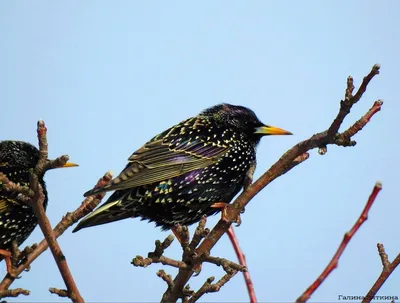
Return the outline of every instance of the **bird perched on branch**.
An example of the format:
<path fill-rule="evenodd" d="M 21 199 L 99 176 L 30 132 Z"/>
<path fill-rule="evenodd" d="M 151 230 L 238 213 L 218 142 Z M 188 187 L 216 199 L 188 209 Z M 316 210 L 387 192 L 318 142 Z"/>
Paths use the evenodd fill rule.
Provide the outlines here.
<path fill-rule="evenodd" d="M 3 189 L 0 182 L 0 260 L 6 259 L 8 273 L 10 273 L 11 264 L 10 262 L 12 242 L 15 241 L 18 246 L 22 244 L 30 235 L 38 223 L 35 215 L 30 207 L 22 202 L 18 197 L 18 193 Z M 37 164 L 40 154 L 39 150 L 34 146 L 28 143 L 20 141 L 0 141 L 0 173 L 4 174 L 10 181 L 21 186 L 30 187 L 30 174 Z M 39 183 L 42 188 L 44 196 L 43 206 L 46 209 L 48 201 L 48 197 L 43 175 L 39 177 Z M 68 162 L 63 167 L 71 167 L 78 165 Z"/>
<path fill-rule="evenodd" d="M 128 218 L 137 217 L 153 222 L 164 230 L 174 228 L 176 224 L 188 225 L 198 222 L 204 214 L 209 216 L 223 209 L 243 187 L 250 184 L 256 163 L 256 147 L 262 137 L 268 135 L 291 135 L 291 133 L 282 129 L 263 124 L 257 117 L 253 111 L 245 107 L 226 104 L 220 104 L 207 109 L 196 116 L 183 121 L 156 136 L 131 155 L 125 168 L 117 177 L 104 186 L 86 192 L 85 196 L 107 191 L 115 191 L 104 204 L 80 221 L 74 232 L 87 227 L 108 223 Z"/>

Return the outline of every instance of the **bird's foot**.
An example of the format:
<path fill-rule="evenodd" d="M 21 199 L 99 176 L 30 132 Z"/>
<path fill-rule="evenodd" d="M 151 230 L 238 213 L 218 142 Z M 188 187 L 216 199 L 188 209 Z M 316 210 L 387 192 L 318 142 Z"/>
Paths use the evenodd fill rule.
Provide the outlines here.
<path fill-rule="evenodd" d="M 211 208 L 214 208 L 221 209 L 221 219 L 226 222 L 229 223 L 236 223 L 236 226 L 239 226 L 241 223 L 241 218 L 239 213 L 239 215 L 235 217 L 232 213 L 234 209 L 234 206 L 231 204 L 223 202 L 217 202 L 213 204 L 212 203 Z"/>
<path fill-rule="evenodd" d="M 11 252 L 6 250 L 0 249 L 0 255 L 3 256 L 6 263 L 6 266 L 7 272 L 10 277 L 15 279 L 19 277 L 16 275 L 14 265 L 13 267 L 11 260 L 12 255 Z"/>
<path fill-rule="evenodd" d="M 23 250 L 20 250 L 15 240 L 12 245 L 12 255 L 13 267 L 17 267 L 22 264 L 25 264 L 29 255 L 30 254 L 35 250 L 38 245 L 35 243 L 30 246 L 26 246 Z M 27 265 L 24 271 L 29 271 L 30 269 L 30 265 Z"/>

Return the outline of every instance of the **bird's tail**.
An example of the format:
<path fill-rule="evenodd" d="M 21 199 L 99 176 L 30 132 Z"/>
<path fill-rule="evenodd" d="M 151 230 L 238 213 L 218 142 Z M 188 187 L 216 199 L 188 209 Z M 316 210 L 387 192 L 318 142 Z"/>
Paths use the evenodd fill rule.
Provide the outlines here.
<path fill-rule="evenodd" d="M 72 232 L 74 233 L 84 228 L 100 225 L 112 222 L 117 221 L 131 217 L 133 217 L 132 211 L 127 211 L 126 206 L 122 202 L 124 195 L 119 195 L 116 197 L 114 196 L 118 193 L 114 193 L 106 202 L 97 209 L 87 216 L 81 220 Z"/>

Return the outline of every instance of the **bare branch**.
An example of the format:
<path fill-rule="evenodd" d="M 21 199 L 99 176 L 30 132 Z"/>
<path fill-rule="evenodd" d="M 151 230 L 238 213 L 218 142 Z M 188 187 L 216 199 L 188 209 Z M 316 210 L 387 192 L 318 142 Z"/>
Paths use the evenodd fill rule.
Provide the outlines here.
<path fill-rule="evenodd" d="M 247 268 L 246 267 L 236 263 L 232 261 L 230 261 L 224 258 L 210 256 L 208 252 L 195 259 L 197 263 L 198 262 L 207 262 L 218 266 L 222 266 L 225 272 L 228 273 L 232 272 L 233 270 L 236 271 L 247 272 Z"/>
<path fill-rule="evenodd" d="M 379 74 L 380 66 L 379 64 L 375 64 L 372 68 L 369 74 L 363 78 L 362 84 L 360 86 L 356 94 L 351 99 L 352 104 L 354 104 L 360 100 L 362 96 L 365 92 L 369 83 L 373 78 L 375 76 Z"/>
<path fill-rule="evenodd" d="M 363 300 L 362 303 L 367 303 L 371 302 L 374 297 L 385 282 L 394 271 L 396 268 L 400 263 L 400 254 L 398 254 L 396 258 L 390 263 L 388 259 L 388 257 L 382 244 L 378 243 L 377 245 L 378 249 L 378 252 L 382 262 L 383 268 L 383 269 L 380 275 Z"/>
<path fill-rule="evenodd" d="M 324 281 L 333 270 L 338 267 L 338 262 L 349 242 L 364 222 L 367 220 L 369 211 L 382 187 L 382 183 L 377 182 L 374 187 L 372 192 L 360 216 L 353 226 L 349 232 L 345 233 L 344 237 L 341 243 L 333 257 L 322 273 L 320 275 L 295 302 L 300 303 L 306 302 L 315 291 Z"/>
<path fill-rule="evenodd" d="M 198 301 L 204 294 L 209 293 L 218 292 L 222 286 L 223 286 L 238 272 L 234 270 L 234 271 L 225 274 L 217 283 L 213 284 L 211 283 L 213 282 L 215 278 L 213 277 L 209 277 L 203 285 L 188 301 L 189 303 L 193 303 Z"/>
<path fill-rule="evenodd" d="M 352 95 L 353 89 L 354 91 L 353 78 L 350 76 L 348 77 L 347 82 L 347 86 L 345 96 L 345 100 L 340 102 L 340 110 L 337 116 L 329 128 L 327 133 L 328 137 L 332 137 L 338 132 L 340 127 L 344 120 L 344 119 L 350 112 L 351 107 L 360 100 L 363 94 L 364 94 L 369 83 L 375 75 L 378 75 L 380 67 L 377 63 L 372 68 L 369 74 L 364 78 L 362 83 L 359 88 L 355 96 Z"/>
<path fill-rule="evenodd" d="M 71 297 L 71 293 L 70 295 L 67 290 L 63 289 L 53 288 L 49 288 L 49 292 L 55 294 L 56 294 L 60 297 L 66 297 L 70 298 Z"/>
<path fill-rule="evenodd" d="M 47 129 L 43 121 L 39 121 L 37 125 L 37 131 L 39 143 L 39 148 L 40 156 L 37 164 L 30 176 L 30 189 L 34 194 L 29 201 L 25 202 L 27 204 L 31 207 L 37 218 L 40 227 L 50 248 L 63 279 L 69 291 L 75 299 L 74 302 L 85 302 L 81 296 L 70 271 L 65 257 L 60 248 L 53 233 L 50 223 L 45 213 L 43 202 L 45 198 L 41 187 L 39 183 L 39 176 L 43 175 L 45 171 L 49 169 L 54 162 L 60 166 L 64 165 L 68 160 L 68 156 L 61 157 L 53 162 L 49 161 L 48 158 Z"/>
<path fill-rule="evenodd" d="M 159 270 L 157 273 L 157 277 L 158 276 L 162 279 L 167 283 L 168 287 L 173 287 L 173 282 L 174 284 L 172 277 L 170 275 L 166 274 L 167 273 L 163 270 Z"/>
<path fill-rule="evenodd" d="M 55 237 L 57 238 L 64 233 L 66 229 L 88 214 L 99 204 L 105 193 L 100 193 L 95 196 L 90 196 L 85 199 L 82 203 L 75 211 L 71 213 L 67 213 L 62 219 L 56 226 L 53 231 Z M 40 243 L 33 248 L 33 252 L 30 247 L 23 250 L 24 257 L 21 264 L 15 269 L 15 274 L 18 275 L 30 266 L 31 263 L 49 247 L 45 238 Z M 10 276 L 11 275 L 6 275 L 3 279 L 0 284 L 0 293 L 8 289 L 10 285 L 14 282 L 15 278 Z M 99 180 L 95 187 L 102 186 L 106 184 L 112 179 L 112 175 L 108 172 Z"/>
<path fill-rule="evenodd" d="M 236 254 L 238 258 L 240 265 L 246 268 L 247 268 L 247 265 L 245 256 L 241 249 L 238 241 L 232 226 L 230 226 L 230 227 L 227 232 L 227 233 L 234 248 Z M 243 272 L 243 274 L 244 278 L 249 295 L 250 301 L 250 303 L 257 303 L 254 286 L 250 275 L 250 272 L 247 270 Z"/>
<path fill-rule="evenodd" d="M 350 140 L 352 135 L 356 134 L 369 120 L 375 113 L 379 111 L 382 105 L 381 101 L 376 101 L 370 111 L 362 118 L 346 131 L 341 134 L 336 134 L 344 119 L 349 113 L 351 108 L 361 97 L 365 91 L 368 84 L 374 76 L 379 73 L 379 65 L 375 65 L 370 72 L 364 79 L 355 96 L 352 96 L 353 86 L 351 77 L 347 82 L 346 96 L 345 101 L 341 101 L 341 105 L 338 115 L 327 130 L 316 134 L 308 139 L 297 144 L 289 150 L 266 172 L 255 182 L 242 192 L 239 196 L 233 203 L 233 211 L 231 211 L 232 220 L 236 219 L 244 208 L 254 196 L 258 194 L 261 190 L 274 180 L 308 158 L 308 151 L 315 148 L 322 148 L 323 154 L 327 151 L 326 146 L 330 144 L 345 146 L 354 146 L 355 142 Z M 231 225 L 226 219 L 220 220 L 207 237 L 202 242 L 196 251 L 198 255 L 208 251 L 209 252 Z M 176 302 L 183 288 L 192 275 L 192 272 L 180 269 L 174 280 L 174 287 L 167 289 L 163 297 L 163 302 Z"/>
<path fill-rule="evenodd" d="M 15 288 L 17 289 L 6 290 L 0 291 L 0 296 L 1 298 L 8 297 L 17 297 L 22 294 L 26 296 L 30 294 L 29 290 L 27 290 L 20 288 Z"/>
<path fill-rule="evenodd" d="M 384 271 L 389 271 L 390 267 L 390 262 L 389 262 L 387 253 L 385 251 L 383 244 L 378 243 L 377 245 L 379 256 L 380 256 Z"/>

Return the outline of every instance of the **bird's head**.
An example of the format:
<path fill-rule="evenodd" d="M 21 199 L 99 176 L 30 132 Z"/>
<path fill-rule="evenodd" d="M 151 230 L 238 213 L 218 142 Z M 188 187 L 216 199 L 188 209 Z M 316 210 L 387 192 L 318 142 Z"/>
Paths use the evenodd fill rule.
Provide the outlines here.
<path fill-rule="evenodd" d="M 0 166 L 4 166 L 17 167 L 31 169 L 35 168 L 39 159 L 40 153 L 36 147 L 29 143 L 21 141 L 6 140 L 4 141 L 0 141 Z M 75 163 L 67 162 L 63 167 L 70 167 L 77 166 Z"/>
<path fill-rule="evenodd" d="M 225 125 L 228 127 L 234 128 L 245 134 L 250 138 L 257 142 L 259 141 L 262 136 L 273 135 L 292 135 L 292 133 L 283 129 L 267 125 L 261 122 L 253 111 L 248 108 L 241 106 L 224 103 L 209 108 L 203 111 L 201 115 L 211 118 L 217 122 Z"/>

